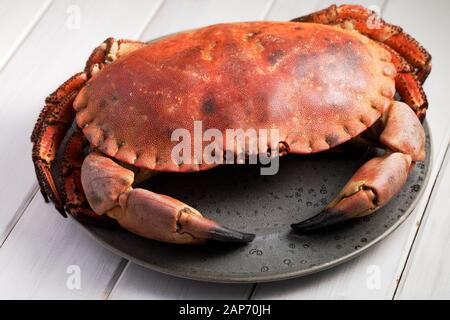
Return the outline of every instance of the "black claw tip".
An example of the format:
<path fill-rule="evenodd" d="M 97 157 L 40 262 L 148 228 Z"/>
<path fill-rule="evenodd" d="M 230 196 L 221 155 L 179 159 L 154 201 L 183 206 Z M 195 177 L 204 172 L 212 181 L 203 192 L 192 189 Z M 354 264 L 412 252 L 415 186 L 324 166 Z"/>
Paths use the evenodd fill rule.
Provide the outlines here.
<path fill-rule="evenodd" d="M 40 191 L 43 197 L 45 202 L 48 203 L 49 201 L 48 197 L 44 190 L 41 188 Z"/>
<path fill-rule="evenodd" d="M 291 226 L 295 231 L 304 232 L 316 230 L 325 227 L 333 225 L 348 219 L 346 215 L 340 212 L 334 212 L 325 210 L 308 219 L 303 221 L 296 224 L 292 224 Z"/>
<path fill-rule="evenodd" d="M 208 232 L 208 239 L 216 241 L 224 242 L 228 242 L 245 243 L 253 241 L 255 237 L 255 234 L 245 233 L 230 229 L 230 228 L 225 227 L 221 226 L 217 226 L 217 227 L 209 231 Z"/>
<path fill-rule="evenodd" d="M 64 208 L 57 205 L 55 205 L 56 210 L 65 218 L 67 218 L 67 213 L 65 212 Z"/>

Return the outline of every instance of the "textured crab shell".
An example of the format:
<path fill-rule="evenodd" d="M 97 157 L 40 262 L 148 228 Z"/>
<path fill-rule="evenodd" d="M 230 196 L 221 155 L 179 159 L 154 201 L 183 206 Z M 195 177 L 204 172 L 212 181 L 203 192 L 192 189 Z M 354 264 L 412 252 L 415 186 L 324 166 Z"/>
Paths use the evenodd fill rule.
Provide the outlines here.
<path fill-rule="evenodd" d="M 203 129 L 216 128 L 223 132 L 227 129 L 279 129 L 280 139 L 294 153 L 319 152 L 342 143 L 359 134 L 374 123 L 391 103 L 395 92 L 395 70 L 389 53 L 376 43 L 354 31 L 348 31 L 337 27 L 295 22 L 247 22 L 215 25 L 170 36 L 151 43 L 107 65 L 90 80 L 84 90 L 87 98 L 85 104 L 77 110 L 77 122 L 90 142 L 107 155 L 134 166 L 163 171 L 180 171 L 203 170 L 212 166 L 204 164 L 178 164 L 171 159 L 171 150 L 177 142 L 171 141 L 171 133 L 178 128 L 184 128 L 193 132 L 194 120 L 202 120 Z M 269 147 L 279 141 L 269 141 Z"/>

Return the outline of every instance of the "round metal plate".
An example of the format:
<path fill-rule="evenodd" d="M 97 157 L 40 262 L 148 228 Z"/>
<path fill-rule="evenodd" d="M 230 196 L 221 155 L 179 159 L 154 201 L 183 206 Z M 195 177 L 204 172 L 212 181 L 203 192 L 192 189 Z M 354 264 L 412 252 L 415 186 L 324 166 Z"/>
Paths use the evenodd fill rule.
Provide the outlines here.
<path fill-rule="evenodd" d="M 156 192 L 171 195 L 195 207 L 206 216 L 215 219 L 224 225 L 246 232 L 256 233 L 257 237 L 252 243 L 240 246 L 212 243 L 205 246 L 190 246 L 167 244 L 138 237 L 124 230 L 112 230 L 83 224 L 90 234 L 107 248 L 124 257 L 148 268 L 176 276 L 214 282 L 261 282 L 285 279 L 309 274 L 332 267 L 353 258 L 384 238 L 400 225 L 412 211 L 426 184 L 430 169 L 431 142 L 427 125 L 427 157 L 425 161 L 417 163 L 402 191 L 387 205 L 371 216 L 345 222 L 339 225 L 307 234 L 299 234 L 292 231 L 290 225 L 308 218 L 321 210 L 339 191 L 357 168 L 372 156 L 368 153 L 356 155 L 352 154 L 325 153 L 306 156 L 290 155 L 280 160 L 280 170 L 275 176 L 261 176 L 256 165 L 230 165 L 203 172 L 182 174 L 162 173 L 151 180 L 146 187 Z"/>

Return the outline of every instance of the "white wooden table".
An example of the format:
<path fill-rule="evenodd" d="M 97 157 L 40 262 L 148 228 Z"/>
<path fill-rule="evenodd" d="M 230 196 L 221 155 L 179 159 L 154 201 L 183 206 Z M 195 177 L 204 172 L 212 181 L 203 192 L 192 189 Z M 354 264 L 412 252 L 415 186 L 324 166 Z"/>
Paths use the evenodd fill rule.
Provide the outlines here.
<path fill-rule="evenodd" d="M 405 223 L 389 237 L 360 257 L 339 267 L 308 277 L 274 283 L 241 285 L 213 284 L 180 279 L 144 269 L 111 253 L 96 243 L 74 222 L 59 216 L 51 204 L 45 204 L 38 190 L 30 158 L 31 150 L 29 135 L 46 95 L 70 75 L 82 69 L 85 60 L 93 48 L 107 37 L 151 39 L 172 32 L 220 22 L 267 19 L 274 20 L 287 20 L 329 5 L 335 1 L 287 0 L 90 0 L 0 0 L 0 145 L 2 150 L 0 160 L 0 298 L 61 299 L 249 299 L 365 299 L 450 298 L 450 187 L 449 145 L 450 133 L 450 107 L 448 103 L 450 64 L 449 55 L 450 1 L 390 0 L 359 0 L 360 4 L 379 6 L 383 18 L 400 25 L 419 40 L 433 54 L 433 70 L 425 86 L 430 105 L 427 119 L 430 125 L 433 141 L 433 166 L 430 181 L 418 206 Z M 80 282 L 74 282 L 73 276 L 80 271 Z"/>

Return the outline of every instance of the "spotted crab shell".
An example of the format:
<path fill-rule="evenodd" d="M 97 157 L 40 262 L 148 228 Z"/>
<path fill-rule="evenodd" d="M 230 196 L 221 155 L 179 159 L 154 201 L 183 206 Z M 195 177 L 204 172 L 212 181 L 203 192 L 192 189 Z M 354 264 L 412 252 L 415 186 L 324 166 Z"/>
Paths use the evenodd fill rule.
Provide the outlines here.
<path fill-rule="evenodd" d="M 134 166 L 161 171 L 190 171 L 211 168 L 206 164 L 195 164 L 193 157 L 191 164 L 174 162 L 171 156 L 172 149 L 177 142 L 171 141 L 171 133 L 178 128 L 183 128 L 193 132 L 194 120 L 202 120 L 202 129 L 215 128 L 224 133 L 226 129 L 279 129 L 280 139 L 292 153 L 305 153 L 320 152 L 355 137 L 375 122 L 390 104 L 395 93 L 395 70 L 389 53 L 373 41 L 353 31 L 344 30 L 338 27 L 296 22 L 247 22 L 215 25 L 170 36 L 151 43 L 107 65 L 90 79 L 84 90 L 86 94 L 86 104 L 78 110 L 76 119 L 90 143 L 107 155 Z M 279 141 L 268 141 L 269 147 Z"/>

